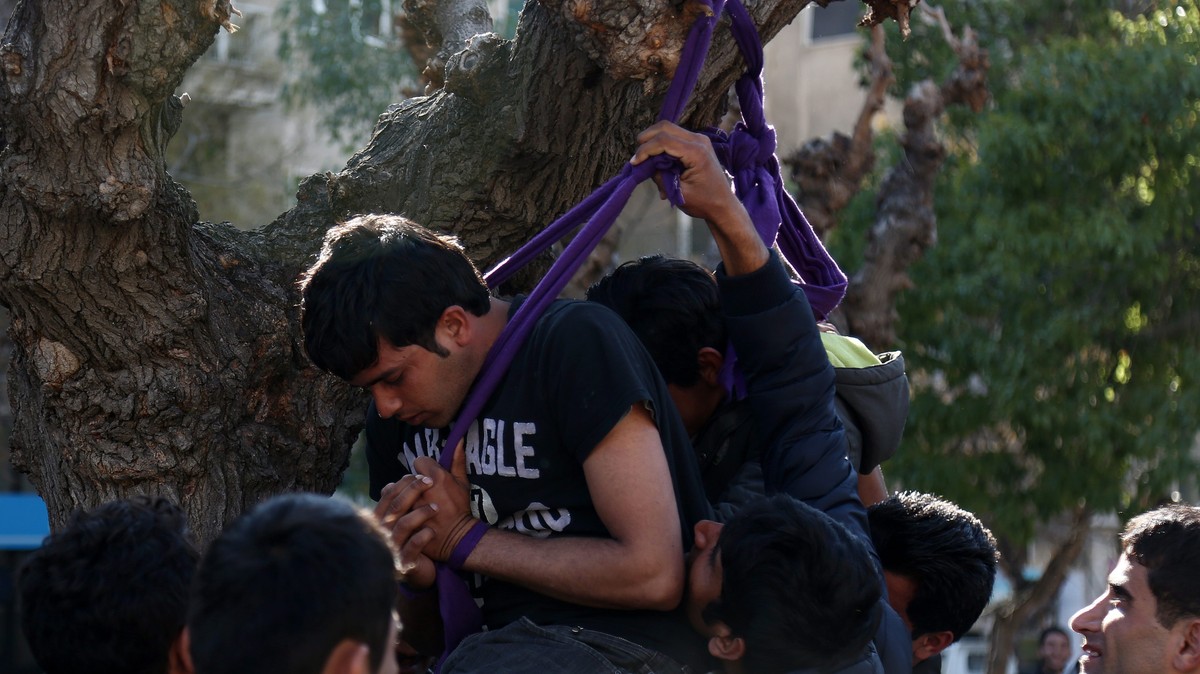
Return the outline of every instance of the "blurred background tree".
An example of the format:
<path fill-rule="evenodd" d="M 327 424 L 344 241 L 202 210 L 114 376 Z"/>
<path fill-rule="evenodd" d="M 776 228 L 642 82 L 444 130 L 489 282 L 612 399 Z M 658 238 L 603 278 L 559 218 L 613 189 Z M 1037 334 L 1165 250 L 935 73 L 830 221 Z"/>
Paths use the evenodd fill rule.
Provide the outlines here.
<path fill-rule="evenodd" d="M 303 63 L 306 67 L 290 68 L 281 94 L 290 106 L 307 105 L 318 110 L 322 127 L 343 143 L 362 142 L 356 135 L 365 119 L 373 119 L 395 102 L 421 92 L 420 70 L 404 40 L 400 0 L 283 0 L 276 10 L 280 23 L 279 59 L 285 63 Z"/>
<path fill-rule="evenodd" d="M 1081 545 L 1091 513 L 1119 512 L 1125 517 L 1196 489 L 1194 453 L 1200 421 L 1200 95 L 1200 5 L 1194 0 L 1175 2 L 1043 2 L 950 0 L 940 5 L 956 24 L 970 24 L 991 54 L 990 105 L 979 115 L 950 109 L 943 131 L 949 152 L 935 198 L 940 243 L 910 273 L 914 288 L 899 299 L 899 345 L 905 352 L 915 393 L 903 450 L 888 466 L 890 479 L 903 487 L 936 492 L 977 513 L 1000 538 L 1015 596 L 996 616 L 989 673 L 1005 672 L 1015 629 L 1052 598 Z M 941 78 L 958 63 L 931 23 L 915 22 L 911 40 L 888 39 L 899 92 L 922 78 Z M 854 249 L 871 217 L 873 193 L 863 192 L 830 242 L 840 260 L 856 260 Z M 1072 522 L 1039 578 L 1025 579 L 1026 545 L 1053 520 Z"/>

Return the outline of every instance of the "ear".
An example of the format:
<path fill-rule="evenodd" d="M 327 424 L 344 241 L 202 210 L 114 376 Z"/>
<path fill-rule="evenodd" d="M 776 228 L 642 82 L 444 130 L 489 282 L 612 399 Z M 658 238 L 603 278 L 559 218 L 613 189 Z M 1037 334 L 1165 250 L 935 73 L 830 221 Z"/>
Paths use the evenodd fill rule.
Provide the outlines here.
<path fill-rule="evenodd" d="M 694 532 L 693 545 L 696 550 L 701 551 L 706 550 L 716 544 L 723 528 L 723 524 L 712 520 L 699 520 L 694 526 Z"/>
<path fill-rule="evenodd" d="M 172 643 L 168 652 L 168 674 L 194 674 L 195 671 L 190 652 L 190 634 L 186 626 Z"/>
<path fill-rule="evenodd" d="M 927 633 L 920 636 L 913 640 L 913 645 L 914 663 L 923 661 L 941 652 L 954 642 L 953 632 L 948 631 L 933 632 Z"/>
<path fill-rule="evenodd" d="M 369 660 L 369 647 L 364 643 L 350 639 L 343 639 L 332 650 L 326 661 L 322 674 L 371 674 Z"/>
<path fill-rule="evenodd" d="M 469 343 L 472 330 L 471 315 L 462 307 L 458 305 L 452 305 L 444 310 L 437 324 L 435 332 L 443 336 L 459 347 Z"/>
<path fill-rule="evenodd" d="M 725 662 L 733 662 L 740 661 L 745 654 L 745 643 L 742 638 L 733 636 L 729 627 L 724 623 L 719 621 L 711 625 L 714 635 L 708 640 L 708 649 L 711 655 Z"/>
<path fill-rule="evenodd" d="M 1175 670 L 1181 672 L 1200 672 L 1200 618 L 1186 618 L 1181 620 L 1178 627 L 1181 641 L 1179 648 L 1172 656 L 1172 664 Z"/>
<path fill-rule="evenodd" d="M 697 353 L 697 360 L 700 378 L 711 387 L 716 387 L 719 383 L 719 376 L 724 363 L 724 355 L 719 351 L 711 347 L 703 347 Z"/>

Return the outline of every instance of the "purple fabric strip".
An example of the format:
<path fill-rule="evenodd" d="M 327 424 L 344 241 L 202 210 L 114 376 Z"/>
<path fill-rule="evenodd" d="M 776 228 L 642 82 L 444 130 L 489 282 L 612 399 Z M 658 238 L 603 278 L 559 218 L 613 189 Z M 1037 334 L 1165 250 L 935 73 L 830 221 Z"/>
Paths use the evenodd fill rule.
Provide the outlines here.
<path fill-rule="evenodd" d="M 443 624 L 443 635 L 446 648 L 439 658 L 434 669 L 439 671 L 446 657 L 465 638 L 480 631 L 483 625 L 482 613 L 464 579 L 446 565 L 438 563 L 436 570 L 436 586 L 438 594 L 439 610 Z"/>
<path fill-rule="evenodd" d="M 712 11 L 708 15 L 699 17 L 693 24 L 681 53 L 672 81 L 660 110 L 658 120 L 675 122 L 679 119 L 697 81 L 705 60 L 714 28 L 724 7 L 726 0 L 701 0 Z"/>
<path fill-rule="evenodd" d="M 732 33 L 747 64 L 747 71 L 736 84 L 743 119 L 729 135 L 715 129 L 707 132 L 722 164 L 734 177 L 735 190 L 754 222 L 759 235 L 768 246 L 778 243 L 783 256 L 801 276 L 800 286 L 808 298 L 816 318 L 823 319 L 841 302 L 846 290 L 848 280 L 821 242 L 784 186 L 778 160 L 775 156 L 776 140 L 774 129 L 766 123 L 763 110 L 764 91 L 761 76 L 763 61 L 762 46 L 750 16 L 739 0 L 727 0 L 726 9 L 730 17 Z"/>
<path fill-rule="evenodd" d="M 447 561 L 447 565 L 452 569 L 460 572 L 467 559 L 488 529 L 488 525 L 482 521 L 477 521 L 456 545 Z"/>
<path fill-rule="evenodd" d="M 603 201 L 595 209 L 590 220 L 586 223 L 512 317 L 489 352 L 469 395 L 445 443 L 439 461 L 448 471 L 455 445 L 463 438 L 470 423 L 476 418 L 502 378 L 508 366 L 540 316 L 557 297 L 621 212 L 634 188 L 658 170 L 670 170 L 679 163 L 669 157 L 659 155 L 637 166 L 626 164 L 618 176 L 607 183 Z M 587 210 L 577 207 L 550 226 L 567 231 L 578 227 L 580 216 Z M 490 272 L 486 277 L 490 286 L 496 277 Z"/>

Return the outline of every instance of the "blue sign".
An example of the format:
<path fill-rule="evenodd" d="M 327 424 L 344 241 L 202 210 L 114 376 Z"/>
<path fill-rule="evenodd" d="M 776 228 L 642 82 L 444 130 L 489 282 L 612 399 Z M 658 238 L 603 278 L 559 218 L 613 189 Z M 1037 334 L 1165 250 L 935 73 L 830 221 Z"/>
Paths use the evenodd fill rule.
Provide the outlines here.
<path fill-rule="evenodd" d="M 30 550 L 40 547 L 44 539 L 50 532 L 47 508 L 43 500 L 35 494 L 21 493 L 0 493 L 0 550 Z"/>

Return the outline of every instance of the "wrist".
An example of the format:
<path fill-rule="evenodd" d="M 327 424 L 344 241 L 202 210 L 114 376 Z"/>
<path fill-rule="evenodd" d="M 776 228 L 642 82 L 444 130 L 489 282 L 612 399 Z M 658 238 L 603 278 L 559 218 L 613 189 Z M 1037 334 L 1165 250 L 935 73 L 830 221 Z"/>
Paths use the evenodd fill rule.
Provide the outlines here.
<path fill-rule="evenodd" d="M 463 530 L 447 558 L 447 566 L 456 571 L 461 571 L 468 558 L 489 528 L 482 520 L 471 520 L 470 526 Z"/>

